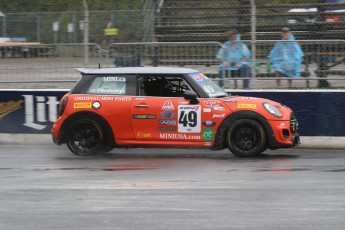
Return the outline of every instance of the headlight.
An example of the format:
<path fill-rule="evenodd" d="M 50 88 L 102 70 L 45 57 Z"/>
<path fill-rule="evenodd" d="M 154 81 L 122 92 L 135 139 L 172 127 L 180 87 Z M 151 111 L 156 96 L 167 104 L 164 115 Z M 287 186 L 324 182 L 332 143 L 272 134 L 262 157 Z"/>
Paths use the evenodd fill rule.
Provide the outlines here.
<path fill-rule="evenodd" d="M 271 114 L 279 118 L 282 118 L 283 116 L 280 110 L 273 105 L 270 104 L 266 102 L 264 102 L 263 105 L 264 108 Z"/>

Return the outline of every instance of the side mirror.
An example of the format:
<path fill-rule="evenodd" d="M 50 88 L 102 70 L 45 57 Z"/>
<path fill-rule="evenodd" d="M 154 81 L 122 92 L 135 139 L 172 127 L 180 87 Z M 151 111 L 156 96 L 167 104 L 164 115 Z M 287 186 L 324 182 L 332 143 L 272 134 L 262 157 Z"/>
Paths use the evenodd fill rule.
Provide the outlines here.
<path fill-rule="evenodd" d="M 192 90 L 189 90 L 185 91 L 183 95 L 185 100 L 189 100 L 191 104 L 198 104 L 199 102 L 197 98 L 197 94 L 193 91 Z"/>

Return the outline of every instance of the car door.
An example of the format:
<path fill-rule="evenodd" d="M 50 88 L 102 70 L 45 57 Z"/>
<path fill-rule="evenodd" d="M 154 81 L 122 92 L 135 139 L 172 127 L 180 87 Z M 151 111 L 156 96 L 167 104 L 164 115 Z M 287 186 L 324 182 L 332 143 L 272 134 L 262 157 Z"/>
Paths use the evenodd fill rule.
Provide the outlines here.
<path fill-rule="evenodd" d="M 156 143 L 163 142 L 172 142 L 179 143 L 201 141 L 202 105 L 200 104 L 194 105 L 190 105 L 188 100 L 185 100 L 181 95 L 176 97 L 154 96 L 146 96 L 142 95 L 135 98 L 132 103 L 131 110 L 132 126 L 136 140 L 140 141 Z M 175 92 L 179 90 L 174 90 Z"/>
<path fill-rule="evenodd" d="M 181 142 L 202 141 L 201 135 L 202 117 L 202 104 L 192 105 L 188 103 L 190 102 L 182 98 L 152 97 L 138 97 L 134 99 L 131 108 L 132 123 L 135 139 L 142 141 L 159 141 L 163 142 L 168 141 Z"/>

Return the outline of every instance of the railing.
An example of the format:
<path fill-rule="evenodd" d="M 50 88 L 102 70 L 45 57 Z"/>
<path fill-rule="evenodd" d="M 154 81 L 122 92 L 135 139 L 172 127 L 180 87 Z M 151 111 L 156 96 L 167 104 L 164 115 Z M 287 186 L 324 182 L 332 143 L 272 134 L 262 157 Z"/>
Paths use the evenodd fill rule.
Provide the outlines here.
<path fill-rule="evenodd" d="M 7 87 L 10 83 L 12 87 L 16 87 L 42 83 L 42 87 L 67 88 L 71 83 L 79 78 L 74 69 L 78 67 L 100 67 L 141 66 L 182 66 L 199 70 L 219 83 L 218 68 L 218 62 L 215 57 L 222 43 L 209 41 L 211 42 L 149 42 L 127 43 L 113 43 L 105 49 L 96 44 L 89 44 L 90 65 L 84 66 L 83 44 L 35 44 L 20 46 L 0 46 L 0 82 L 2 87 Z M 298 42 L 301 46 L 305 56 L 303 61 L 301 78 L 294 79 L 294 88 L 317 88 L 323 87 L 340 88 L 345 88 L 345 40 L 300 40 L 293 42 Z M 270 63 L 267 58 L 271 49 L 278 40 L 258 40 L 254 43 L 248 40 L 243 40 L 250 47 L 255 46 L 256 52 L 252 70 L 251 87 L 255 89 L 275 88 L 274 83 L 277 79 Z M 242 77 L 236 76 L 225 80 L 227 88 L 235 88 L 233 80 L 241 82 Z M 64 80 L 69 84 L 65 87 L 60 83 Z M 4 47 L 7 49 L 1 52 Z"/>
<path fill-rule="evenodd" d="M 110 58 L 125 57 L 139 56 L 143 64 L 152 66 L 169 65 L 185 66 L 188 65 L 203 65 L 208 66 L 217 64 L 217 61 L 215 59 L 216 54 L 222 44 L 218 42 L 214 42 L 210 41 L 211 42 L 152 42 L 130 43 L 115 43 L 111 44 L 108 48 Z"/>
<path fill-rule="evenodd" d="M 9 43 L 0 43 L 0 58 L 27 58 L 50 57 L 63 57 L 67 56 L 78 57 L 84 57 L 83 51 L 84 43 L 67 43 L 51 44 L 29 43 L 17 43 L 15 42 Z M 90 56 L 93 57 L 98 56 L 102 53 L 100 52 L 101 48 L 100 45 L 93 43 L 88 44 L 90 51 Z"/>

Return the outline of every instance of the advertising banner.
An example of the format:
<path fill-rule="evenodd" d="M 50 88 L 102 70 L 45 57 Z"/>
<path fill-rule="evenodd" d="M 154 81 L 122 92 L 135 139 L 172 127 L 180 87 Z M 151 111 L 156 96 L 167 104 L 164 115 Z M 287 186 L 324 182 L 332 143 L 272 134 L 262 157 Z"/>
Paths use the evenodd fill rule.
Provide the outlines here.
<path fill-rule="evenodd" d="M 44 90 L 40 91 L 26 90 L 0 90 L 0 133 L 33 133 L 46 134 L 50 133 L 53 122 L 57 119 L 58 107 L 59 102 L 63 95 L 69 91 L 65 90 Z"/>
<path fill-rule="evenodd" d="M 299 133 L 303 136 L 345 136 L 345 118 L 344 120 L 345 108 L 344 104 L 345 98 L 345 91 L 259 91 L 251 90 L 253 91 L 247 91 L 232 93 L 235 95 L 266 98 L 279 102 L 291 108 L 294 112 L 297 118 L 299 125 Z M 0 133 L 24 133 L 49 134 L 54 121 L 58 118 L 58 104 L 63 95 L 67 93 L 67 90 L 56 90 L 51 89 L 47 90 L 0 90 Z"/>
<path fill-rule="evenodd" d="M 314 91 L 309 90 L 303 91 L 292 90 L 290 91 L 259 91 L 236 92 L 236 95 L 265 98 L 279 102 L 284 105 L 290 107 L 294 112 L 299 124 L 299 133 L 303 136 L 345 136 L 345 108 L 344 104 L 345 100 L 345 91 L 326 90 Z"/>

